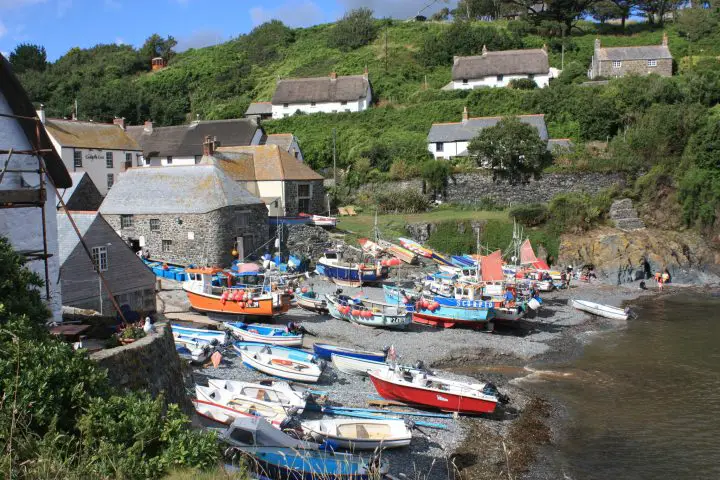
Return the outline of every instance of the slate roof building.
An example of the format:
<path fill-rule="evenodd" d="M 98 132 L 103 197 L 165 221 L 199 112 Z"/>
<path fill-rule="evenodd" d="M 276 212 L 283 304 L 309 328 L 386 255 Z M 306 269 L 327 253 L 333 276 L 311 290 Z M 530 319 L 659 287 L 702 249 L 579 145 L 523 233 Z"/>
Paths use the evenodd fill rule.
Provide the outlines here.
<path fill-rule="evenodd" d="M 99 269 L 121 308 L 125 305 L 132 311 L 146 313 L 154 312 L 156 308 L 155 283 L 155 275 L 119 236 L 97 211 L 71 211 L 70 215 L 74 221 L 92 255 L 92 261 L 87 255 L 66 213 L 58 213 L 59 262 L 60 260 L 60 282 L 63 293 L 63 305 L 94 310 L 110 316 L 115 315 L 115 310 L 106 290 L 101 284 L 96 271 Z"/>
<path fill-rule="evenodd" d="M 588 72 L 588 76 L 591 80 L 600 77 L 604 78 L 619 77 L 630 74 L 639 75 L 657 74 L 663 76 L 672 76 L 672 66 L 673 58 L 668 46 L 668 36 L 664 33 L 661 45 L 657 45 L 622 47 L 602 47 L 600 39 L 595 40 L 594 52 Z"/>
<path fill-rule="evenodd" d="M 539 87 L 546 87 L 553 75 L 549 66 L 547 48 L 535 49 L 496 51 L 492 52 L 483 46 L 482 55 L 462 57 L 458 56 L 454 57 L 452 72 L 453 89 L 469 89 L 481 87 L 504 87 L 509 85 L 512 80 L 521 79 L 533 79 Z"/>
<path fill-rule="evenodd" d="M 268 134 L 265 143 L 267 145 L 276 145 L 303 163 L 304 160 L 298 140 L 292 133 L 279 133 L 277 134 Z"/>
<path fill-rule="evenodd" d="M 428 150 L 437 159 L 443 158 L 448 159 L 459 156 L 468 156 L 467 147 L 470 141 L 484 128 L 494 126 L 504 117 L 500 116 L 486 117 L 469 117 L 466 107 L 463 113 L 463 118 L 461 122 L 445 123 L 437 123 L 433 124 L 428 135 Z M 519 120 L 536 128 L 541 139 L 547 142 L 549 138 L 547 128 L 543 114 L 534 114 L 532 115 L 518 115 Z"/>
<path fill-rule="evenodd" d="M 35 110 L 22 86 L 13 73 L 9 63 L 0 53 L 0 135 L 0 166 L 7 169 L 0 179 L 0 211 L 0 235 L 7 238 L 14 249 L 27 259 L 26 266 L 44 280 L 45 285 L 41 293 L 56 321 L 61 322 L 61 290 L 57 280 L 59 272 L 56 203 L 56 189 L 70 188 L 72 181 L 63 162 L 37 116 Z M 10 149 L 13 153 L 7 164 Z"/>
<path fill-rule="evenodd" d="M 340 76 L 333 72 L 327 77 L 298 78 L 278 80 L 275 92 L 272 98 L 272 118 L 276 119 L 290 116 L 299 111 L 308 114 L 322 112 L 326 113 L 349 112 L 359 112 L 368 109 L 372 101 L 372 89 L 366 68 L 364 75 Z"/>
<path fill-rule="evenodd" d="M 86 172 L 71 172 L 70 176 L 72 180 L 72 186 L 64 189 L 60 189 L 61 196 L 67 210 L 78 211 L 97 211 L 102 203 L 103 197 Z M 62 208 L 61 202 L 57 199 L 57 209 Z"/>
<path fill-rule="evenodd" d="M 59 153 L 68 171 L 73 172 L 87 172 L 89 176 L 101 194 L 105 195 L 118 179 L 120 175 L 135 164 L 142 153 L 140 146 L 124 131 L 124 122 L 121 118 L 110 124 L 72 120 L 54 119 L 46 119 L 42 108 L 38 113 L 56 149 Z"/>
<path fill-rule="evenodd" d="M 244 114 L 244 118 L 253 118 L 259 120 L 269 119 L 272 118 L 272 106 L 271 102 L 252 102 L 248 107 L 248 108 Z"/>
<path fill-rule="evenodd" d="M 209 265 L 228 266 L 232 259 L 231 252 L 236 246 L 242 258 L 265 244 L 268 239 L 267 209 L 262 201 L 245 189 L 219 168 L 213 165 L 199 165 L 132 169 L 125 174 L 101 204 L 100 212 L 112 227 L 135 250 L 142 249 L 148 253 L 151 259 L 181 265 Z"/>
<path fill-rule="evenodd" d="M 215 164 L 246 189 L 261 199 L 267 205 L 270 216 L 295 216 L 300 213 L 319 214 L 325 211 L 325 193 L 322 176 L 277 145 L 264 145 L 245 147 L 221 147 L 216 150 L 210 145 L 208 149 L 208 156 L 203 158 L 203 163 Z"/>
<path fill-rule="evenodd" d="M 128 127 L 128 133 L 141 145 L 144 159 L 144 166 L 194 165 L 199 162 L 203 154 L 203 146 L 204 138 L 208 136 L 215 137 L 226 146 L 259 145 L 265 141 L 265 133 L 256 120 L 248 118 L 213 121 L 195 121 L 185 125 L 165 127 L 153 127 L 152 122 L 147 122 L 142 126 Z"/>

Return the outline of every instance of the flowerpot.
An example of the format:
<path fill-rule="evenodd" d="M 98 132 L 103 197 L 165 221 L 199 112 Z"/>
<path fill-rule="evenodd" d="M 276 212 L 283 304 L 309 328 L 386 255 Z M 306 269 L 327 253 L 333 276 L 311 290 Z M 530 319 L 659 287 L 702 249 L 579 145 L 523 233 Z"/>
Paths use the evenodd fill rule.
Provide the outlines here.
<path fill-rule="evenodd" d="M 120 339 L 120 342 L 125 345 L 130 344 L 136 341 L 136 339 L 130 338 L 124 338 Z"/>

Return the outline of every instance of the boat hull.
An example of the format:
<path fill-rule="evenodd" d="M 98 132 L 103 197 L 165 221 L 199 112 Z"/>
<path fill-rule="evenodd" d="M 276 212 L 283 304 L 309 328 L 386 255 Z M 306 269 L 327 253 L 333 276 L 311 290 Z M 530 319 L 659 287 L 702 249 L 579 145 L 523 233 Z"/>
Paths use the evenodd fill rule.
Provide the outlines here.
<path fill-rule="evenodd" d="M 316 268 L 318 274 L 326 277 L 338 285 L 352 287 L 358 287 L 367 284 L 377 283 L 387 279 L 388 273 L 387 267 L 373 268 L 362 268 L 358 266 L 348 267 L 335 265 L 331 265 L 318 262 Z"/>
<path fill-rule="evenodd" d="M 203 294 L 185 290 L 189 301 L 193 309 L 198 311 L 211 313 L 233 315 L 262 316 L 267 316 L 269 317 L 281 315 L 287 312 L 290 306 L 289 297 L 282 295 L 281 305 L 273 306 L 273 298 L 264 298 L 250 302 L 251 307 L 246 303 L 232 301 L 223 301 L 220 296 Z"/>
<path fill-rule="evenodd" d="M 233 335 L 241 340 L 249 342 L 253 342 L 292 347 L 293 346 L 301 346 L 303 341 L 303 335 L 271 335 L 273 334 L 266 335 L 258 332 L 257 327 L 253 329 L 253 325 L 247 325 L 247 329 L 237 327 L 231 322 L 225 322 L 224 325 L 231 331 Z"/>
<path fill-rule="evenodd" d="M 311 311 L 317 313 L 328 313 L 328 307 L 326 301 L 319 298 L 311 298 L 300 294 L 295 297 L 297 306 L 306 310 Z"/>
<path fill-rule="evenodd" d="M 629 316 L 624 310 L 615 307 L 584 301 L 572 300 L 573 307 L 584 312 L 610 319 L 621 320 L 627 320 Z"/>
<path fill-rule="evenodd" d="M 281 357 L 296 361 L 309 362 L 316 362 L 320 360 L 315 354 L 298 349 L 285 346 L 254 342 L 235 342 L 233 345 L 233 349 L 240 355 L 243 351 L 253 353 L 263 352 L 268 346 L 272 354 Z"/>
<path fill-rule="evenodd" d="M 293 365 L 285 365 L 282 363 L 268 363 L 264 361 L 262 354 L 251 354 L 247 352 L 241 352 L 242 362 L 249 367 L 275 377 L 307 383 L 316 383 L 321 375 L 321 370 L 319 366 L 308 362 L 290 361 L 286 362 L 295 364 L 302 363 L 304 367 L 303 369 L 295 369 Z"/>
<path fill-rule="evenodd" d="M 343 373 L 360 376 L 369 376 L 370 371 L 378 370 L 385 371 L 391 367 L 385 362 L 371 361 L 349 357 L 333 353 L 331 356 L 333 366 Z"/>
<path fill-rule="evenodd" d="M 322 359 L 330 361 L 332 354 L 342 355 L 348 357 L 380 362 L 384 362 L 386 358 L 386 353 L 361 351 L 346 349 L 329 345 L 315 343 L 313 347 L 315 354 Z"/>
<path fill-rule="evenodd" d="M 301 427 L 304 433 L 319 443 L 329 440 L 341 447 L 352 451 L 397 448 L 407 446 L 411 443 L 412 434 L 407 428 L 402 420 L 391 421 L 347 420 L 335 420 L 346 427 L 356 425 L 363 429 L 371 431 L 375 428 L 381 427 L 385 424 L 389 424 L 394 432 L 387 434 L 387 438 L 359 438 L 359 436 L 351 437 L 342 436 L 333 425 L 323 425 L 333 421 L 310 421 L 302 422 Z"/>
<path fill-rule="evenodd" d="M 334 318 L 365 326 L 376 328 L 405 329 L 411 322 L 411 318 L 409 313 L 392 315 L 394 314 L 375 313 L 370 317 L 365 317 L 361 315 L 353 315 L 351 312 L 346 314 L 339 311 L 337 304 L 329 298 L 327 303 L 330 315 Z"/>
<path fill-rule="evenodd" d="M 390 382 L 378 377 L 372 371 L 369 376 L 379 395 L 386 399 L 409 403 L 422 405 L 439 409 L 443 411 L 473 414 L 493 413 L 496 407 L 496 402 L 444 392 L 426 389 L 410 385 L 400 385 Z"/>

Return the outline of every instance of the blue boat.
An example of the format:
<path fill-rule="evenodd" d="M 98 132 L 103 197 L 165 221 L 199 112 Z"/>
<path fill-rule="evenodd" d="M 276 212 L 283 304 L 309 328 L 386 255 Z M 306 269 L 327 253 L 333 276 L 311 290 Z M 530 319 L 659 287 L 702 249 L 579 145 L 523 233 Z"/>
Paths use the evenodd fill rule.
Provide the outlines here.
<path fill-rule="evenodd" d="M 342 286 L 358 287 L 365 284 L 378 283 L 388 278 L 388 267 L 381 265 L 379 261 L 375 265 L 371 264 L 354 264 L 342 262 L 340 253 L 333 251 L 327 251 L 316 263 L 316 270 L 318 274 L 326 277 L 335 283 Z"/>
<path fill-rule="evenodd" d="M 282 225 L 301 225 L 310 224 L 313 218 L 309 217 L 298 216 L 296 217 L 275 217 L 269 216 L 268 221 L 269 225 L 276 227 Z"/>
<path fill-rule="evenodd" d="M 466 267 L 476 267 L 477 263 L 474 259 L 464 256 L 453 255 L 451 258 L 453 264 L 461 268 Z"/>
<path fill-rule="evenodd" d="M 289 331 L 288 327 L 273 325 L 249 324 L 242 322 L 223 322 L 226 328 L 231 331 L 234 336 L 244 341 L 272 344 L 272 345 L 295 346 L 302 346 L 303 334 Z"/>
<path fill-rule="evenodd" d="M 316 355 L 322 359 L 330 361 L 332 353 L 333 354 L 366 360 L 382 362 L 386 360 L 387 352 L 373 352 L 354 349 L 332 345 L 314 343 L 313 348 Z"/>
<path fill-rule="evenodd" d="M 232 344 L 233 348 L 239 353 L 244 351 L 254 353 L 265 350 L 271 353 L 275 356 L 286 358 L 289 360 L 308 362 L 318 362 L 318 356 L 313 353 L 295 348 L 288 347 L 256 342 L 251 342 L 237 341 Z"/>

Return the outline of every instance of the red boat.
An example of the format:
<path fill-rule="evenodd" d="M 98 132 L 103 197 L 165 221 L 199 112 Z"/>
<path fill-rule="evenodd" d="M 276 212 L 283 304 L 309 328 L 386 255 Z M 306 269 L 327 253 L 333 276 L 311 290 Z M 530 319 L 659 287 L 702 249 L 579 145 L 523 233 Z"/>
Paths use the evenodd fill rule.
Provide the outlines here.
<path fill-rule="evenodd" d="M 496 387 L 492 383 L 476 384 L 469 384 L 436 377 L 422 372 L 399 369 L 390 369 L 369 372 L 370 377 L 379 395 L 385 399 L 437 408 L 443 411 L 471 414 L 493 413 L 499 400 L 499 395 Z"/>

